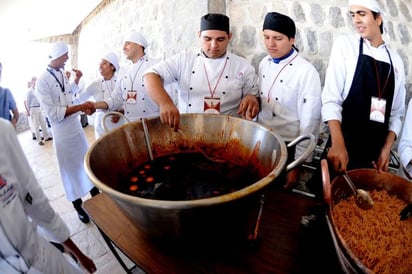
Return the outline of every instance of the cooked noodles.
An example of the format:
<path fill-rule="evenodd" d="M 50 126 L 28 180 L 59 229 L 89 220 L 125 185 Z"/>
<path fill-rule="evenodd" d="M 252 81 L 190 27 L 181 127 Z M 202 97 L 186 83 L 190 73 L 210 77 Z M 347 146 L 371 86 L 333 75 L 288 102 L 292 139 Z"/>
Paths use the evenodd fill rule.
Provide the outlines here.
<path fill-rule="evenodd" d="M 412 217 L 404 221 L 400 221 L 400 212 L 407 204 L 395 196 L 390 194 L 386 191 L 378 191 L 374 190 L 370 192 L 375 204 L 371 210 L 363 210 L 357 207 L 353 196 L 346 200 L 343 200 L 334 206 L 332 214 L 334 219 L 335 226 L 350 249 L 355 257 L 361 260 L 364 265 L 375 273 L 387 273 L 412 274 Z"/>

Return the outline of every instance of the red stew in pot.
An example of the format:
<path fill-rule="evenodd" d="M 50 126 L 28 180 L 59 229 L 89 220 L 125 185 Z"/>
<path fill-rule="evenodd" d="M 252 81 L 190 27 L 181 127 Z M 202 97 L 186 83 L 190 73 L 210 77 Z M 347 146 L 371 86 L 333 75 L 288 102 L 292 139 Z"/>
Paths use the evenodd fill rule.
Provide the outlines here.
<path fill-rule="evenodd" d="M 261 178 L 258 172 L 251 167 L 242 166 L 226 161 L 221 163 L 213 162 L 206 158 L 202 153 L 194 152 L 188 153 L 180 153 L 163 156 L 147 162 L 137 167 L 121 179 L 120 187 L 119 191 L 131 195 L 149 199 L 178 201 L 200 199 L 218 196 L 233 192 L 243 188 L 257 181 Z"/>

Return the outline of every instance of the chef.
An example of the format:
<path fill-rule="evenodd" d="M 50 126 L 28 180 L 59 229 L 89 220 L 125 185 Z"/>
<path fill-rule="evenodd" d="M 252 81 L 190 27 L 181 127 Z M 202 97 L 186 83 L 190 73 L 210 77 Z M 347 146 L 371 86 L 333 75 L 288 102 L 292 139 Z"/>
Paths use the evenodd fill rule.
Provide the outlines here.
<path fill-rule="evenodd" d="M 58 249 L 53 246 L 42 236 L 38 233 L 37 228 L 52 241 L 62 243 L 76 258 L 83 267 L 89 272 L 94 272 L 96 268 L 92 260 L 82 253 L 70 238 L 70 231 L 62 220 L 51 207 L 47 198 L 38 184 L 34 174 L 31 169 L 17 138 L 14 128 L 9 121 L 0 118 L 0 135 L 3 145 L 0 151 L 0 273 L 85 273 L 78 265 L 68 260 Z"/>
<path fill-rule="evenodd" d="M 145 71 L 158 62 L 156 59 L 150 57 L 146 52 L 149 44 L 146 38 L 140 33 L 134 30 L 133 29 L 125 38 L 123 46 L 123 51 L 127 59 L 131 61 L 132 63 L 125 74 L 118 78 L 118 82 L 112 94 L 112 98 L 108 98 L 102 101 L 95 102 L 96 109 L 101 109 L 105 110 L 118 111 L 124 114 L 129 121 L 136 121 L 143 117 L 151 117 L 159 115 L 159 106 L 147 95 L 147 91 L 142 76 Z M 119 117 L 112 117 L 112 123 L 119 123 Z"/>
<path fill-rule="evenodd" d="M 216 113 L 234 116 L 241 116 L 248 119 L 253 119 L 259 111 L 257 78 L 254 67 L 243 58 L 226 51 L 232 35 L 229 29 L 229 18 L 222 14 L 211 13 L 204 15 L 201 19 L 200 29 L 198 36 L 202 45 L 200 50 L 185 50 L 165 61 L 155 65 L 144 74 L 144 80 L 149 95 L 160 107 L 160 120 L 177 129 L 179 122 L 179 113 Z M 172 99 L 163 88 L 163 84 L 169 84 L 177 81 L 177 108 Z"/>
<path fill-rule="evenodd" d="M 101 76 L 86 87 L 86 89 L 78 94 L 77 100 L 82 101 L 88 100 L 91 96 L 96 101 L 110 100 L 117 83 L 117 76 L 116 72 L 118 72 L 120 67 L 119 66 L 118 58 L 116 54 L 112 52 L 107 52 L 101 59 L 99 66 L 99 71 Z M 95 135 L 96 139 L 100 138 L 105 132 L 102 123 L 102 119 L 104 115 L 104 110 L 98 109 L 95 114 L 94 126 L 95 130 Z M 111 124 L 109 119 L 105 122 L 109 128 L 115 127 L 115 125 Z"/>
<path fill-rule="evenodd" d="M 261 109 L 257 121 L 267 127 L 278 133 L 287 143 L 299 136 L 308 134 L 312 134 L 317 138 L 319 134 L 321 105 L 321 84 L 319 75 L 315 67 L 302 57 L 294 45 L 295 39 L 296 29 L 294 21 L 288 16 L 275 12 L 270 12 L 266 14 L 263 25 L 263 39 L 268 55 L 261 60 L 258 73 L 259 77 L 259 88 L 261 100 Z M 286 174 L 285 188 L 289 188 L 298 182 L 299 176 L 299 168 L 295 168 Z M 292 161 L 303 153 L 306 142 L 301 145 L 294 147 L 288 149 L 288 162 Z"/>
<path fill-rule="evenodd" d="M 85 196 L 89 191 L 92 196 L 99 194 L 99 190 L 93 186 L 86 173 L 83 162 L 88 148 L 88 142 L 80 122 L 80 113 L 83 112 L 90 115 L 95 111 L 94 105 L 91 101 L 80 104 L 75 104 L 74 97 L 75 83 L 78 82 L 81 72 L 76 70 L 76 78 L 74 83 L 70 84 L 63 70 L 68 57 L 68 48 L 66 44 L 62 42 L 57 42 L 52 45 L 49 56 L 50 62 L 45 72 L 38 78 L 35 93 L 38 99 L 50 122 L 54 140 L 54 146 L 59 166 L 60 173 L 67 199 L 71 201 L 79 216 L 80 222 L 89 223 L 89 218 L 83 209 L 81 197 Z"/>
<path fill-rule="evenodd" d="M 381 171 L 388 171 L 391 149 L 401 130 L 402 124 L 401 118 L 405 111 L 405 77 L 404 64 L 398 53 L 383 40 L 383 15 L 380 7 L 376 0 L 349 0 L 349 11 L 352 21 L 357 33 L 352 35 L 344 35 L 336 39 L 333 45 L 322 94 L 322 118 L 329 126 L 330 136 L 327 153 L 327 157 L 333 170 L 338 173 L 355 168 L 375 168 Z"/>

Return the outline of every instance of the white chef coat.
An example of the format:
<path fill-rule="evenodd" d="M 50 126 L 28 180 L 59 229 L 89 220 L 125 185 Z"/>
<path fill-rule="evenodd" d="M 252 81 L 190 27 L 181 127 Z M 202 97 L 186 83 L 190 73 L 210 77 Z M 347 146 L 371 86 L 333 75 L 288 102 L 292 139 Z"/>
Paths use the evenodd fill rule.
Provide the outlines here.
<path fill-rule="evenodd" d="M 31 120 L 37 140 L 41 140 L 40 139 L 39 127 L 41 127 L 43 134 L 44 141 L 45 140 L 49 139 L 48 129 L 46 124 L 46 120 L 44 116 L 39 102 L 37 98 L 34 93 L 34 89 L 32 86 L 28 91 L 26 99 L 26 103 L 29 109 L 30 116 L 29 119 Z"/>
<path fill-rule="evenodd" d="M 86 195 L 93 187 L 93 185 L 86 174 L 83 161 L 88 149 L 88 142 L 80 122 L 80 111 L 69 116 L 65 117 L 66 108 L 74 104 L 74 93 L 68 79 L 62 70 L 57 71 L 50 68 L 61 84 L 62 76 L 64 79 L 64 92 L 57 81 L 49 71 L 45 71 L 37 80 L 35 93 L 50 122 L 54 140 L 53 142 L 59 166 L 61 176 L 67 198 L 71 201 L 73 201 Z"/>
<path fill-rule="evenodd" d="M 69 238 L 69 230 L 63 221 L 50 205 L 47 198 L 38 184 L 34 174 L 30 167 L 18 140 L 14 128 L 9 121 L 0 118 L 0 131 L 1 145 L 0 154 L 0 273 L 83 273 L 78 266 L 73 265 L 53 246 L 49 243 L 38 233 L 37 229 L 41 230 L 43 235 L 56 242 L 63 242 Z"/>
<path fill-rule="evenodd" d="M 321 114 L 321 84 L 319 74 L 314 66 L 294 51 L 290 56 L 276 64 L 269 55 L 263 58 L 259 65 L 259 88 L 261 100 L 261 111 L 258 116 L 258 122 L 278 133 L 287 143 L 299 136 L 309 134 L 313 134 L 317 140 L 319 133 Z M 302 143 L 302 146 L 297 146 L 295 157 L 299 156 L 303 153 L 303 149 L 307 144 Z"/>
<path fill-rule="evenodd" d="M 207 58 L 198 50 L 187 49 L 179 53 L 167 60 L 155 65 L 145 73 L 152 72 L 160 75 L 166 85 L 177 81 L 178 105 L 180 113 L 204 113 L 204 98 L 212 95 L 209 89 L 209 85 L 212 90 L 217 87 L 213 96 L 220 98 L 220 113 L 233 116 L 240 116 L 237 114 L 240 103 L 243 97 L 249 94 L 256 96 L 258 95 L 257 77 L 253 66 L 247 62 L 247 60 L 231 53 L 227 53 L 222 57 L 218 59 L 211 59 Z M 206 77 L 206 70 L 209 77 Z"/>
<path fill-rule="evenodd" d="M 342 117 L 341 113 L 342 109 L 342 105 L 347 96 L 351 87 L 359 55 L 359 46 L 360 36 L 358 35 L 344 35 L 337 38 L 333 45 L 326 74 L 324 87 L 322 93 L 322 119 L 325 123 L 330 120 L 336 120 L 341 121 Z M 367 39 L 364 40 L 363 54 L 370 56 L 375 59 L 390 64 L 389 56 L 385 48 L 385 45 L 388 50 L 392 59 L 392 63 L 394 68 L 395 86 L 392 108 L 389 120 L 389 130 L 393 131 L 398 136 L 402 127 L 402 122 L 401 118 L 404 114 L 405 110 L 405 74 L 403 61 L 395 50 L 384 44 L 377 48 L 373 47 Z"/>
<path fill-rule="evenodd" d="M 78 100 L 82 102 L 87 100 L 92 97 L 95 102 L 100 101 L 104 101 L 108 100 L 112 98 L 112 93 L 116 87 L 117 81 L 117 76 L 115 73 L 110 80 L 106 80 L 102 77 L 94 81 L 89 85 L 87 86 L 85 90 L 80 92 L 76 94 Z M 94 123 L 95 135 L 96 140 L 105 133 L 106 133 L 103 127 L 102 123 L 102 119 L 106 110 L 97 109 L 94 115 L 95 117 Z M 111 123 L 110 119 L 106 119 L 105 123 L 106 123 L 107 128 L 111 129 L 118 125 Z"/>
<path fill-rule="evenodd" d="M 399 169 L 399 174 L 408 179 L 411 180 L 412 174 L 412 165 L 409 163 L 412 159 L 412 99 L 410 99 L 408 105 L 406 114 L 400 139 L 398 145 L 398 152 L 400 159 L 401 166 Z M 403 166 L 404 167 L 409 174 L 404 174 Z"/>
<path fill-rule="evenodd" d="M 156 60 L 145 55 L 144 54 L 137 62 L 132 64 L 124 75 L 120 77 L 112 96 L 113 98 L 105 100 L 109 107 L 109 110 L 113 110 L 124 109 L 124 115 L 131 121 L 135 121 L 143 117 L 151 117 L 159 115 L 159 106 L 147 95 L 147 91 L 143 79 L 143 72 L 158 62 Z M 136 96 L 136 100 L 128 100 L 128 92 L 132 91 L 132 90 L 137 92 Z"/>

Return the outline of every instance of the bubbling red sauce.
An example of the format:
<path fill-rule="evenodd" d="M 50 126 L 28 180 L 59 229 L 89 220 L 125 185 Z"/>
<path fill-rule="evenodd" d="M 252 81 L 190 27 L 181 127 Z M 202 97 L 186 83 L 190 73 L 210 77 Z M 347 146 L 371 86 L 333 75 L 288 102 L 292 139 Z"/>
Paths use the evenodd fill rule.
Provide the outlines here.
<path fill-rule="evenodd" d="M 244 188 L 260 179 L 259 173 L 252 167 L 242 166 L 226 161 L 221 163 L 214 162 L 208 159 L 201 153 L 196 152 L 190 153 L 180 153 L 167 155 L 144 163 L 134 169 L 128 174 L 121 179 L 120 186 L 118 190 L 124 193 L 138 197 L 150 199 L 175 201 L 192 200 L 218 196 L 233 192 Z"/>

